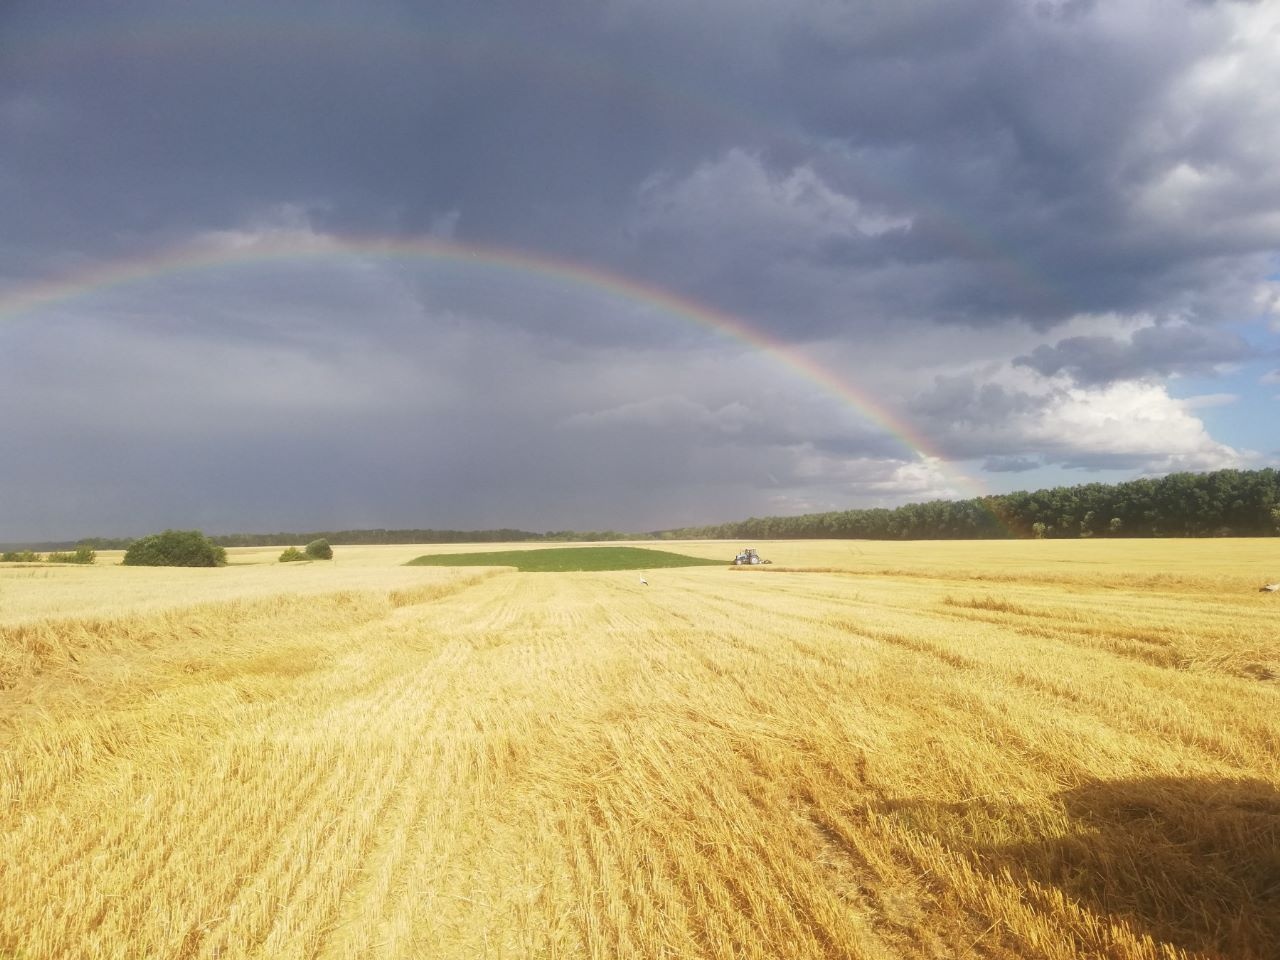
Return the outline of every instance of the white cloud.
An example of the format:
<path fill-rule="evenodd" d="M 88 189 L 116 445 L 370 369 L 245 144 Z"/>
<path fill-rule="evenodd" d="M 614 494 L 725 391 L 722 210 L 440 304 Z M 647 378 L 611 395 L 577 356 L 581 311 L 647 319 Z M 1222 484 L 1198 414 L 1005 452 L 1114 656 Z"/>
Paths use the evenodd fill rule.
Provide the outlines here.
<path fill-rule="evenodd" d="M 916 410 L 938 444 L 961 458 L 1039 456 L 1046 464 L 1159 472 L 1177 469 L 1212 469 L 1247 465 L 1253 455 L 1215 440 L 1194 411 L 1235 401 L 1234 395 L 1222 394 L 1180 399 L 1172 397 L 1164 384 L 1148 380 L 1114 382 L 1104 385 L 1078 386 L 1064 375 L 1047 377 L 1025 367 L 1004 366 L 979 378 L 963 375 L 939 377 L 931 390 L 917 398 Z"/>
<path fill-rule="evenodd" d="M 1276 332 L 1280 332 L 1280 281 L 1269 279 L 1258 284 L 1254 293 L 1254 303 L 1260 315 L 1268 320 L 1270 328 Z"/>
<path fill-rule="evenodd" d="M 839 238 L 875 237 L 910 226 L 910 219 L 867 207 L 862 201 L 829 185 L 810 165 L 800 165 L 782 173 L 768 170 L 759 156 L 735 147 L 717 160 L 702 164 L 682 179 L 664 173 L 652 176 L 640 187 L 635 229 L 642 233 L 657 232 L 738 241 L 750 235 L 776 249 L 810 249 L 824 241 Z"/>
<path fill-rule="evenodd" d="M 1280 153 L 1280 7 L 1273 3 L 1220 3 L 1215 6 L 1212 22 L 1202 26 L 1218 33 L 1218 42 L 1195 59 L 1162 92 L 1160 109 L 1148 112 L 1147 124 L 1134 139 L 1136 151 L 1130 162 L 1141 163 L 1151 171 L 1133 197 L 1134 210 L 1154 227 L 1187 232 L 1187 237 L 1230 236 L 1238 243 L 1273 244 L 1280 236 L 1280 213 L 1275 202 L 1280 196 L 1280 169 L 1274 161 Z M 1272 202 L 1258 202 L 1265 195 Z"/>
<path fill-rule="evenodd" d="M 924 457 L 914 460 L 861 457 L 838 457 L 808 448 L 795 460 L 794 479 L 801 483 L 825 486 L 836 494 L 836 502 L 855 502 L 870 505 L 883 505 L 922 500 L 963 498 L 976 494 L 970 482 L 959 475 L 955 468 L 936 458 Z"/>
<path fill-rule="evenodd" d="M 1048 456 L 1064 463 L 1086 465 L 1113 462 L 1141 462 L 1147 470 L 1188 469 L 1204 470 L 1243 466 L 1247 455 L 1213 439 L 1202 422 L 1191 413 L 1196 403 L 1171 398 L 1163 385 L 1148 383 L 1114 383 L 1102 388 L 1086 389 L 1073 387 L 1051 393 L 1045 406 L 1021 424 L 1027 448 L 1054 451 Z"/>
<path fill-rule="evenodd" d="M 1181 402 L 1187 410 L 1228 406 L 1239 402 L 1241 396 L 1230 393 L 1213 393 L 1193 396 L 1182 398 Z"/>
<path fill-rule="evenodd" d="M 316 229 L 313 225 L 313 208 L 296 203 L 280 203 L 260 210 L 239 227 L 204 231 L 193 236 L 186 248 L 194 254 L 203 253 L 210 255 L 221 253 L 248 255 L 258 252 L 265 255 L 274 251 L 287 250 L 299 254 L 341 251 L 342 245 L 337 238 Z"/>

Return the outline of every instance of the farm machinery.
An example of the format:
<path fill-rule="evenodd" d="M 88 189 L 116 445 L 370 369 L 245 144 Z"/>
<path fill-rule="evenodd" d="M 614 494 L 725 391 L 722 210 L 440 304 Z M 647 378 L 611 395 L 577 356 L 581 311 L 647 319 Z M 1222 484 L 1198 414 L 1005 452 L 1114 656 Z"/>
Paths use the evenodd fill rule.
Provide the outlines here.
<path fill-rule="evenodd" d="M 735 557 L 733 561 L 734 565 L 751 565 L 768 564 L 772 561 L 760 557 L 756 549 L 752 548 L 744 548 Z"/>

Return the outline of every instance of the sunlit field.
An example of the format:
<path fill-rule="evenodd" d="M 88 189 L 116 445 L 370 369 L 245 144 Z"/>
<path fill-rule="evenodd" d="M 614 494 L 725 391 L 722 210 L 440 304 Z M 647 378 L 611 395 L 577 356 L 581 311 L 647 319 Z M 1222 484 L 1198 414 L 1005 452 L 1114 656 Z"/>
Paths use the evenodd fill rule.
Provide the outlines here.
<path fill-rule="evenodd" d="M 230 551 L 230 566 L 212 571 L 124 568 L 108 553 L 94 567 L 0 566 L 0 958 L 1054 958 L 1275 960 L 1280 942 L 1280 597 L 1257 588 L 1280 577 L 1280 540 L 936 543 L 653 543 L 651 547 L 726 561 L 726 566 L 580 573 L 517 573 L 509 568 L 402 566 L 421 554 L 512 550 L 512 544 L 336 548 L 333 562 L 276 564 L 279 548 Z M 727 567 L 738 546 L 757 546 L 770 567 Z"/>

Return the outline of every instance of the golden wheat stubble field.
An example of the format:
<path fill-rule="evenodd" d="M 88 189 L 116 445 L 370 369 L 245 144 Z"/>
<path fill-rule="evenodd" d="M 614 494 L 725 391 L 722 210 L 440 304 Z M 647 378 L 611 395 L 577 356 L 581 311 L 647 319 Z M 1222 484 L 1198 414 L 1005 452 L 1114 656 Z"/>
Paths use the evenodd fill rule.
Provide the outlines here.
<path fill-rule="evenodd" d="M 651 570 L 646 588 L 634 572 L 538 574 L 476 568 L 401 568 L 426 547 L 339 548 L 333 564 L 274 564 L 276 550 L 234 551 L 225 570 L 136 570 L 103 557 L 95 568 L 0 567 L 0 957 L 594 958 L 1276 958 L 1280 948 L 1280 597 L 1256 592 L 1280 567 L 1280 541 L 913 543 L 824 542 L 759 545 L 773 568 Z M 736 543 L 662 545 L 710 557 L 731 556 Z"/>

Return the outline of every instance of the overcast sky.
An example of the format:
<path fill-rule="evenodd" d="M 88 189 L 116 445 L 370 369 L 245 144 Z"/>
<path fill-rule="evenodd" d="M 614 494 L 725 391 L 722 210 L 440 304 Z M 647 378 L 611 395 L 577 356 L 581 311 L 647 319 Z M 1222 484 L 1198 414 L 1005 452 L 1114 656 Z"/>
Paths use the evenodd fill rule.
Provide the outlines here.
<path fill-rule="evenodd" d="M 592 0 L 280 3 L 5 0 L 0 26 L 0 541 L 140 534 L 172 525 L 216 532 L 387 527 L 643 529 L 1198 470 L 1276 465 L 1280 436 L 1280 4 L 1167 0 Z"/>

